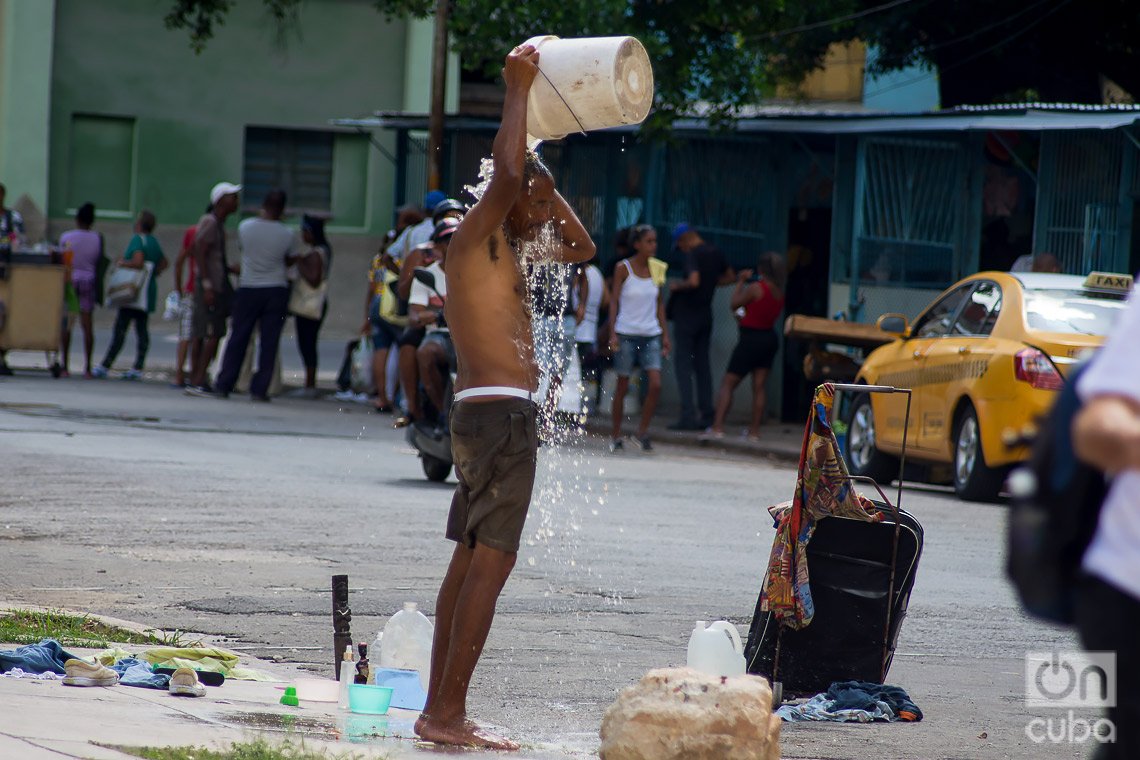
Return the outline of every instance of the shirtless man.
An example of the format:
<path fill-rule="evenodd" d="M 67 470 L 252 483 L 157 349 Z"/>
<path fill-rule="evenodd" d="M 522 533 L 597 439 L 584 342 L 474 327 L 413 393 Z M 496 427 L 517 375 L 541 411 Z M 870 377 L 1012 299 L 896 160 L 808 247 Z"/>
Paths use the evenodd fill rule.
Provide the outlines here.
<path fill-rule="evenodd" d="M 498 596 L 514 565 L 534 481 L 537 445 L 536 405 L 532 399 L 538 379 L 520 254 L 523 242 L 535 240 L 544 224 L 552 223 L 561 233 L 560 249 L 549 254 L 568 263 L 589 260 L 596 248 L 579 220 L 556 190 L 548 169 L 525 147 L 527 96 L 538 69 L 538 53 L 532 45 L 514 49 L 507 57 L 503 75 L 507 87 L 502 122 L 493 145 L 494 174 L 481 200 L 467 213 L 454 235 L 448 251 L 446 317 L 458 356 L 458 374 L 451 420 L 451 436 L 458 483 L 448 520 L 446 536 L 457 543 L 437 600 L 431 674 L 426 706 L 414 729 L 421 738 L 437 743 L 517 750 L 519 745 L 481 729 L 465 714 L 468 685 L 490 629 Z"/>

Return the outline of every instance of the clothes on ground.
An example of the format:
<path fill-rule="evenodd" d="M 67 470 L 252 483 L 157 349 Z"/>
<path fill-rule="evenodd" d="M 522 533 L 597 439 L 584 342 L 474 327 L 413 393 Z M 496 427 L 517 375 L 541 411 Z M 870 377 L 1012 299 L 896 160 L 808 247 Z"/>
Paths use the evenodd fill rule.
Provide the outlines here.
<path fill-rule="evenodd" d="M 48 672 L 60 675 L 65 675 L 64 663 L 70 659 L 79 658 L 63 649 L 59 642 L 53 639 L 46 639 L 37 644 L 24 645 L 12 650 L 0 650 L 0 674 L 16 668 L 26 673 L 35 674 Z"/>
<path fill-rule="evenodd" d="M 113 664 L 109 665 L 110 669 L 119 675 L 119 681 L 120 685 L 163 690 L 167 688 L 170 677 L 166 675 L 154 673 L 150 664 L 133 657 L 126 657 L 118 660 Z"/>
<path fill-rule="evenodd" d="M 858 681 L 833 682 L 827 692 L 816 695 L 802 704 L 781 706 L 774 714 L 788 722 L 814 721 L 851 722 L 895 721 L 922 721 L 922 712 L 902 687 Z"/>
<path fill-rule="evenodd" d="M 699 285 L 696 289 L 680 290 L 673 294 L 670 309 L 673 320 L 679 323 L 686 322 L 702 325 L 712 323 L 711 305 L 719 280 L 729 268 L 726 256 L 715 247 L 703 242 L 684 255 L 683 275 L 686 279 L 695 271 L 699 276 Z"/>
<path fill-rule="evenodd" d="M 598 267 L 593 264 L 584 265 L 584 273 L 586 284 L 586 292 L 584 318 L 582 322 L 577 325 L 575 333 L 575 340 L 580 343 L 595 343 L 597 338 L 599 313 L 604 287 L 604 280 L 601 272 Z M 580 292 L 576 287 L 573 291 L 573 305 L 576 310 L 579 305 Z"/>
<path fill-rule="evenodd" d="M 238 238 L 241 251 L 241 272 L 239 276 L 239 288 L 288 287 L 287 258 L 300 254 L 300 239 L 295 231 L 278 220 L 256 217 L 242 220 L 238 228 Z"/>
<path fill-rule="evenodd" d="M 273 677 L 254 669 L 240 667 L 240 656 L 232 651 L 213 647 L 156 647 L 142 651 L 141 658 L 154 666 L 175 669 L 182 667 L 188 667 L 195 670 L 222 673 L 227 679 L 262 681 L 275 681 Z"/>
<path fill-rule="evenodd" d="M 14 668 L 0 674 L 0 676 L 16 679 L 29 680 L 45 680 L 50 681 L 61 680 L 65 677 L 52 672 L 36 673 L 26 672 L 19 668 Z"/>
<path fill-rule="evenodd" d="M 814 605 L 811 597 L 806 550 L 818 520 L 834 515 L 867 521 L 881 520 L 882 516 L 870 501 L 855 492 L 839 450 L 829 420 L 834 397 L 826 393 L 821 385 L 815 392 L 801 450 L 796 486 L 792 502 L 768 508 L 775 521 L 776 532 L 761 594 L 761 611 L 772 612 L 781 625 L 798 631 L 810 624 L 814 614 Z"/>
<path fill-rule="evenodd" d="M 142 252 L 144 262 L 151 263 L 153 267 L 147 286 L 146 310 L 147 314 L 155 312 L 157 301 L 157 278 L 159 265 L 166 258 L 157 240 L 152 234 L 138 233 L 132 236 L 124 255 L 124 260 L 129 260 L 138 252 Z"/>
<path fill-rule="evenodd" d="M 438 294 L 430 289 L 418 280 L 413 280 L 409 298 L 409 305 L 416 305 L 429 308 L 442 310 L 447 293 L 446 276 L 440 262 L 436 261 L 426 268 L 435 278 L 435 288 Z M 428 326 L 427 331 L 431 333 L 442 328 L 437 324 Z"/>
<path fill-rule="evenodd" d="M 615 332 L 621 335 L 644 337 L 661 336 L 662 330 L 658 317 L 658 301 L 659 289 L 649 276 L 643 277 L 636 275 L 628 258 L 621 263 L 627 270 L 627 276 L 622 285 L 615 327 Z"/>
<path fill-rule="evenodd" d="M 1101 511 L 1099 521 L 1091 543 L 1083 558 L 1082 567 L 1085 572 L 1102 579 L 1140 601 L 1140 470 L 1125 470 L 1114 477 Z M 1140 353 L 1135 350 L 1137 337 L 1140 333 L 1140 298 L 1134 293 L 1128 306 L 1117 322 L 1103 348 L 1098 351 L 1096 360 L 1077 380 L 1077 392 L 1085 403 L 1096 396 L 1114 395 L 1140 402 Z"/>

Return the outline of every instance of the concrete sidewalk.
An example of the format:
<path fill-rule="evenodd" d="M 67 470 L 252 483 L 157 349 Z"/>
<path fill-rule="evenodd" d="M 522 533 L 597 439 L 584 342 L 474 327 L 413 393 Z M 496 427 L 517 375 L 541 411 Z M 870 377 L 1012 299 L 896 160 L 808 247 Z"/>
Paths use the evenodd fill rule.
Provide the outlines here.
<path fill-rule="evenodd" d="M 204 698 L 175 697 L 165 691 L 127 686 L 77 688 L 65 686 L 61 682 L 0 677 L 0 757 L 27 760 L 50 760 L 62 757 L 92 760 L 126 760 L 131 757 L 113 746 L 204 746 L 214 749 L 259 738 L 273 744 L 285 742 L 328 753 L 330 758 L 349 756 L 356 758 L 406 758 L 417 754 L 416 746 L 425 747 L 413 735 L 416 712 L 391 708 L 388 715 L 360 715 L 339 711 L 333 703 L 302 702 L 298 708 L 279 704 L 284 687 L 300 678 L 322 677 L 289 664 L 262 660 L 243 653 L 233 642 L 205 642 L 241 653 L 242 664 L 279 678 L 276 682 L 227 681 L 220 687 L 207 687 Z M 540 759 L 566 756 L 566 747 L 549 748 L 532 745 L 511 757 Z M 67 648 L 73 655 L 90 656 L 98 650 Z M 119 644 L 132 654 L 148 648 L 142 645 Z M 12 649 L 17 645 L 0 643 L 1 649 Z M 13 606 L 0 603 L 0 609 Z"/>

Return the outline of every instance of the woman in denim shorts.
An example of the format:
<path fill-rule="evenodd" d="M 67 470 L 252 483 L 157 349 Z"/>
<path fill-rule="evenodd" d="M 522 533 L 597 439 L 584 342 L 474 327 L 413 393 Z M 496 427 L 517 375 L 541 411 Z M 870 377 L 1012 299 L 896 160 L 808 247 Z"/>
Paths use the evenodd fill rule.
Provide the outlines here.
<path fill-rule="evenodd" d="M 629 240 L 634 255 L 620 262 L 615 269 L 611 310 L 611 348 L 614 352 L 614 369 L 618 378 L 612 406 L 612 438 L 609 451 L 617 452 L 623 449 L 621 428 L 624 416 L 624 398 L 628 390 L 630 377 L 635 366 L 645 371 L 648 378 L 648 387 L 635 440 L 645 452 L 653 449 L 647 430 L 655 412 L 660 393 L 662 360 L 672 350 L 665 326 L 664 302 L 661 289 L 653 280 L 649 263 L 657 248 L 656 230 L 651 225 L 638 225 L 631 230 Z"/>

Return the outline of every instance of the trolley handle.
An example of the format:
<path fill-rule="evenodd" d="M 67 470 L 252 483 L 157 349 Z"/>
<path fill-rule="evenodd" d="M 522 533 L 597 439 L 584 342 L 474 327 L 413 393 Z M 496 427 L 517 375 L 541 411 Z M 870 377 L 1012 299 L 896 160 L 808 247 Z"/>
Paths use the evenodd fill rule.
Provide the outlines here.
<path fill-rule="evenodd" d="M 900 388 L 892 386 L 842 383 L 833 383 L 832 386 L 835 390 L 860 393 L 861 392 L 896 393 L 911 394 L 911 389 L 907 388 Z"/>

